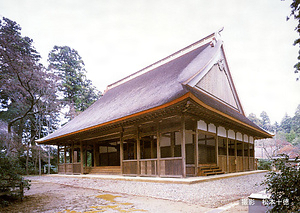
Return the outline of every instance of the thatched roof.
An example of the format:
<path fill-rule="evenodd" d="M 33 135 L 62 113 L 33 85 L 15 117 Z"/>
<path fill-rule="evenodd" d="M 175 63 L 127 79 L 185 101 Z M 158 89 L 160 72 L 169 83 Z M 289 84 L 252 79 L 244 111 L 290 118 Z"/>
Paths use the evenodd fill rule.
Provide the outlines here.
<path fill-rule="evenodd" d="M 53 133 L 39 140 L 38 143 L 43 143 L 90 129 L 107 123 L 111 123 L 119 119 L 160 106 L 175 100 L 190 92 L 200 100 L 219 111 L 225 113 L 234 118 L 260 131 L 262 130 L 246 118 L 244 114 L 238 99 L 239 110 L 231 108 L 209 96 L 205 95 L 194 87 L 191 82 L 200 75 L 203 70 L 212 63 L 212 59 L 221 51 L 223 42 L 220 40 L 216 40 L 215 34 L 211 34 L 205 38 L 183 49 L 160 61 L 149 66 L 144 69 L 129 76 L 113 84 L 109 85 L 107 90 L 102 97 L 86 110 L 80 114 L 61 128 L 57 130 Z"/>

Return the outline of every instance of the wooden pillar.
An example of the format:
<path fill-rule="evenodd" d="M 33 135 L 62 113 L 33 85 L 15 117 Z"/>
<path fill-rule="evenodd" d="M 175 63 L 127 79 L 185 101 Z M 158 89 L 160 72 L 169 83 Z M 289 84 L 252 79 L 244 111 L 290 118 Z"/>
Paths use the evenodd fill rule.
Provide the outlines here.
<path fill-rule="evenodd" d="M 152 160 L 154 157 L 154 145 L 153 136 L 152 136 L 151 140 L 150 144 L 151 142 L 150 146 L 151 152 L 150 150 L 151 158 Z"/>
<path fill-rule="evenodd" d="M 245 170 L 244 161 L 245 163 L 244 154 L 244 133 L 242 136 L 242 171 L 246 171 Z"/>
<path fill-rule="evenodd" d="M 182 163 L 182 175 L 185 179 L 186 175 L 186 157 L 185 140 L 185 118 L 184 113 L 181 117 L 181 147 Z"/>
<path fill-rule="evenodd" d="M 194 144 L 194 156 L 195 172 L 195 176 L 199 175 L 198 174 L 198 168 L 199 158 L 199 154 L 198 135 L 197 122 L 196 125 L 195 135 Z"/>
<path fill-rule="evenodd" d="M 237 141 L 236 136 L 237 138 L 237 132 L 235 132 L 235 137 L 234 146 L 235 152 L 234 150 L 235 156 L 235 170 L 237 173 L 238 165 L 237 150 Z"/>
<path fill-rule="evenodd" d="M 248 137 L 248 170 L 250 170 L 250 140 L 249 135 L 247 135 Z"/>
<path fill-rule="evenodd" d="M 140 176 L 140 161 L 141 153 L 140 148 L 141 150 L 140 143 L 140 136 L 139 127 L 137 127 L 137 136 L 136 140 L 137 148 L 137 157 L 136 155 L 137 163 L 137 175 Z"/>
<path fill-rule="evenodd" d="M 74 141 L 72 141 L 71 148 L 71 152 L 70 159 L 71 157 L 70 162 L 71 164 L 72 162 L 72 174 L 74 174 L 74 165 L 73 167 L 74 161 Z"/>
<path fill-rule="evenodd" d="M 93 145 L 93 166 L 96 167 L 97 166 L 96 157 L 96 153 L 97 145 L 95 142 Z"/>
<path fill-rule="evenodd" d="M 57 165 L 61 164 L 60 163 L 60 147 L 61 146 L 57 145 L 58 149 L 57 147 L 57 154 L 58 158 L 57 161 Z"/>
<path fill-rule="evenodd" d="M 171 157 L 174 157 L 175 155 L 175 132 L 171 132 L 171 147 L 170 145 L 171 151 Z"/>
<path fill-rule="evenodd" d="M 137 140 L 134 144 L 134 159 L 137 159 Z"/>
<path fill-rule="evenodd" d="M 66 175 L 66 162 L 67 164 L 66 159 L 66 149 L 67 149 L 65 145 L 64 148 L 64 167 L 65 171 L 64 169 Z"/>
<path fill-rule="evenodd" d="M 123 165 L 124 153 L 124 149 L 123 145 L 124 141 L 123 137 L 124 129 L 122 128 L 120 132 L 120 163 L 121 171 L 121 175 L 123 175 Z"/>
<path fill-rule="evenodd" d="M 229 141 L 228 134 L 228 129 L 226 129 L 226 169 L 227 173 L 231 172 L 228 170 L 230 170 L 229 165 L 229 149 L 228 145 Z"/>
<path fill-rule="evenodd" d="M 218 126 L 216 126 L 216 130 L 215 143 L 215 161 L 217 165 L 218 167 L 219 165 L 219 161 L 218 154 L 219 156 L 218 147 Z"/>
<path fill-rule="evenodd" d="M 87 141 L 85 144 L 85 173 L 87 173 L 87 166 L 88 168 L 87 163 L 87 157 L 88 159 L 87 152 Z"/>
<path fill-rule="evenodd" d="M 160 168 L 160 160 L 161 156 L 160 143 L 160 128 L 159 130 L 160 126 L 158 121 L 156 127 L 157 128 L 156 132 L 157 140 L 157 176 L 160 176 L 161 173 Z"/>
<path fill-rule="evenodd" d="M 84 142 L 80 141 L 80 155 L 81 169 L 81 174 L 84 174 L 84 169 L 83 164 L 84 160 L 83 155 L 83 143 Z"/>

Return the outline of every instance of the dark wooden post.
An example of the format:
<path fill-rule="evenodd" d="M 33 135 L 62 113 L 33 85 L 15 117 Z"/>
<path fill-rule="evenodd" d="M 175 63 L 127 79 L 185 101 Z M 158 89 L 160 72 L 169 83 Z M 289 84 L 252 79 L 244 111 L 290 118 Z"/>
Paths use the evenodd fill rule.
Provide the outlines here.
<path fill-rule="evenodd" d="M 244 161 L 245 163 L 244 154 L 244 133 L 242 136 L 242 171 L 246 171 L 245 170 Z"/>
<path fill-rule="evenodd" d="M 84 174 L 84 169 L 83 164 L 84 160 L 83 155 L 83 143 L 84 142 L 80 141 L 80 155 L 81 169 L 81 174 Z"/>
<path fill-rule="evenodd" d="M 85 143 L 85 173 L 87 173 L 87 140 Z"/>
<path fill-rule="evenodd" d="M 124 151 L 123 143 L 124 141 L 123 136 L 124 130 L 125 129 L 121 128 L 120 135 L 120 163 L 121 171 L 121 175 L 123 175 L 123 167 Z"/>
<path fill-rule="evenodd" d="M 70 159 L 71 157 L 70 162 L 71 164 L 72 162 L 72 174 L 74 174 L 74 141 L 72 141 L 71 148 L 71 152 Z"/>
<path fill-rule="evenodd" d="M 198 174 L 198 170 L 199 156 L 199 150 L 198 145 L 199 147 L 198 142 L 199 142 L 198 139 L 198 135 L 197 120 L 196 122 L 195 134 L 194 145 L 194 156 L 195 172 L 195 176 L 199 175 Z"/>
<path fill-rule="evenodd" d="M 226 169 L 227 173 L 231 172 L 229 170 L 229 152 L 228 141 L 229 143 L 228 134 L 228 129 L 226 129 Z"/>
<path fill-rule="evenodd" d="M 59 174 L 59 170 L 60 158 L 60 147 L 61 146 L 57 145 L 58 149 L 57 147 L 57 157 L 58 155 L 57 164 L 58 165 L 57 168 L 58 166 L 57 170 Z M 40 151 L 39 154 L 40 156 Z"/>
<path fill-rule="evenodd" d="M 160 168 L 160 160 L 161 156 L 160 143 L 160 131 L 159 127 L 160 129 L 159 120 L 156 125 L 157 131 L 156 129 L 157 143 L 157 176 L 160 176 L 161 173 Z"/>
<path fill-rule="evenodd" d="M 182 138 L 181 143 L 181 147 L 182 163 L 182 176 L 185 177 L 186 177 L 186 158 L 185 139 L 186 138 L 185 135 L 185 118 L 184 113 L 181 117 L 181 140 Z"/>
<path fill-rule="evenodd" d="M 66 149 L 67 149 L 65 145 L 64 147 L 64 163 L 65 175 L 66 173 L 66 162 L 67 164 L 66 159 Z"/>
<path fill-rule="evenodd" d="M 151 138 L 150 150 L 151 149 L 150 153 L 151 155 L 151 159 L 155 158 L 154 157 L 154 146 L 153 135 Z"/>
<path fill-rule="evenodd" d="M 247 135 L 248 139 L 248 170 L 250 170 L 250 140 L 249 135 Z"/>
<path fill-rule="evenodd" d="M 171 132 L 171 147 L 170 145 L 171 151 L 171 157 L 174 157 L 175 155 L 175 132 Z"/>
<path fill-rule="evenodd" d="M 216 126 L 216 130 L 215 143 L 215 155 L 216 161 L 215 159 L 217 166 L 219 166 L 219 161 L 218 154 L 219 156 L 218 147 L 218 126 Z"/>
<path fill-rule="evenodd" d="M 97 144 L 95 142 L 93 145 L 93 164 L 94 162 L 93 166 L 96 167 L 97 165 L 96 157 L 97 153 L 96 155 Z"/>
<path fill-rule="evenodd" d="M 140 152 L 141 154 L 140 149 L 140 136 L 139 127 L 137 127 L 137 136 L 136 140 L 137 146 L 137 154 L 136 158 L 137 162 L 137 175 L 140 176 L 140 159 L 141 155 Z"/>
<path fill-rule="evenodd" d="M 235 154 L 235 170 L 237 173 L 238 165 L 237 150 L 237 141 L 236 136 L 237 138 L 237 132 L 235 132 L 235 137 L 234 146 L 235 152 L 234 150 Z"/>

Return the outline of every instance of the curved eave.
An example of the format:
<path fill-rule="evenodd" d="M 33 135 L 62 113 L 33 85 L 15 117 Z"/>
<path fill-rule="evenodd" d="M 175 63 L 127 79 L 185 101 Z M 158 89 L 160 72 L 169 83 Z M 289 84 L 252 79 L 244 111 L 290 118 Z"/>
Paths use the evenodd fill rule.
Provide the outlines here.
<path fill-rule="evenodd" d="M 185 99 L 189 98 L 189 93 L 186 93 L 186 94 L 172 101 L 162 105 L 152 108 L 136 113 L 110 121 L 100 124 L 87 128 L 82 129 L 77 131 L 52 138 L 46 139 L 47 140 L 40 139 L 36 141 L 36 142 L 40 144 L 44 144 L 52 142 L 59 140 L 85 132 L 100 128 L 106 126 L 116 123 L 117 123 L 139 116 L 156 111 L 170 106 L 178 103 L 184 100 Z"/>
<path fill-rule="evenodd" d="M 75 137 L 80 134 L 83 133 L 98 129 L 103 127 L 115 124 L 120 123 L 129 119 L 132 119 L 136 117 L 146 115 L 146 114 L 160 110 L 176 104 L 186 99 L 190 99 L 206 109 L 223 117 L 229 120 L 234 123 L 236 123 L 242 126 L 246 129 L 250 129 L 253 132 L 257 133 L 257 135 L 253 135 L 257 138 L 270 138 L 274 136 L 270 134 L 259 128 L 257 128 L 239 120 L 239 119 L 233 117 L 210 106 L 206 104 L 202 101 L 198 99 L 195 95 L 190 92 L 187 92 L 187 93 L 180 97 L 172 101 L 162 105 L 149 109 L 140 112 L 127 116 L 123 117 L 107 122 L 87 128 L 76 131 L 66 134 L 44 140 L 42 139 L 36 141 L 40 144 L 54 144 L 59 141 L 70 138 Z"/>

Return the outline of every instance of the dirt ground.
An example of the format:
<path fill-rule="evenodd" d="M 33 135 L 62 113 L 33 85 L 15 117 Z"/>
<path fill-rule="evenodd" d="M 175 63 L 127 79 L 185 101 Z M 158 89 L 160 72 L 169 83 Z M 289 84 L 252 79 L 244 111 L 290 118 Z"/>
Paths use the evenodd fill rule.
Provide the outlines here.
<path fill-rule="evenodd" d="M 26 213 L 37 212 L 73 213 L 82 212 L 88 213 L 105 212 L 119 213 L 120 212 L 143 212 L 164 213 L 171 212 L 175 213 L 179 212 L 196 213 L 215 211 L 216 209 L 202 207 L 198 205 L 153 198 L 111 193 L 97 190 L 81 188 L 46 182 L 33 181 L 35 182 L 31 182 L 31 189 L 25 192 L 25 198 L 23 202 L 17 202 L 0 210 L 0 212 L 22 212 Z M 225 212 L 247 212 L 247 207 L 236 205 Z"/>

